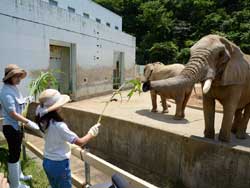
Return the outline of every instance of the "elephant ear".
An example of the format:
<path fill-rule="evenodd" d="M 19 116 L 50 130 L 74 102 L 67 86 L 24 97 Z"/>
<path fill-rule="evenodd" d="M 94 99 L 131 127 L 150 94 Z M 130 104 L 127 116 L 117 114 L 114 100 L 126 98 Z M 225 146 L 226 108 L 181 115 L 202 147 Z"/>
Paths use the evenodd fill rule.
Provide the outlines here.
<path fill-rule="evenodd" d="M 154 64 L 150 63 L 152 64 L 147 64 L 144 68 L 144 76 L 146 80 L 146 81 L 150 80 L 150 77 L 152 80 L 152 74 L 154 70 Z"/>
<path fill-rule="evenodd" d="M 224 44 L 226 49 L 229 53 L 230 57 L 229 61 L 228 61 L 222 76 L 221 79 L 221 85 L 227 85 L 242 84 L 246 81 L 246 77 L 250 68 L 249 65 L 244 57 L 244 53 L 240 50 L 240 48 L 228 40 L 224 38 L 220 38 L 220 41 Z"/>

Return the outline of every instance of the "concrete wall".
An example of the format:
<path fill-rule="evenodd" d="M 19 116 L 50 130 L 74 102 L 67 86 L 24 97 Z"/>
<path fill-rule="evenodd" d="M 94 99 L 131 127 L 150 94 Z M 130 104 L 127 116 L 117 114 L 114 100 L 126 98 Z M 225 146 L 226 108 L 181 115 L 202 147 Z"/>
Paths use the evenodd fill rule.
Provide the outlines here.
<path fill-rule="evenodd" d="M 52 44 L 64 45 L 72 47 L 71 59 L 73 64 L 71 72 L 72 76 L 72 82 L 74 91 L 73 96 L 77 98 L 88 95 L 109 91 L 112 89 L 113 57 L 115 51 L 124 52 L 124 68 L 123 73 L 125 77 L 123 81 L 134 78 L 135 52 L 135 38 L 125 33 L 109 28 L 90 19 L 87 19 L 77 14 L 73 14 L 59 7 L 51 6 L 47 3 L 41 0 L 1 0 L 0 3 L 0 60 L 0 78 L 2 78 L 4 68 L 7 64 L 14 63 L 26 69 L 29 75 L 21 84 L 21 91 L 25 96 L 28 92 L 28 85 L 32 79 L 38 75 L 41 70 L 48 70 L 50 54 L 49 45 Z"/>
<path fill-rule="evenodd" d="M 122 18 L 118 15 L 112 12 L 96 3 L 90 0 L 70 0 L 72 1 L 64 0 L 54 0 L 57 2 L 58 6 L 59 7 L 67 10 L 69 6 L 75 9 L 75 13 L 81 15 L 82 17 L 84 12 L 85 13 L 89 14 L 89 19 L 96 21 L 96 17 L 97 18 L 101 20 L 101 24 L 106 25 L 107 22 L 111 24 L 111 28 L 114 30 L 116 25 L 121 32 L 122 28 Z M 44 0 L 42 1 L 49 2 L 49 0 L 48 0 Z"/>
<path fill-rule="evenodd" d="M 97 138 L 92 141 L 89 145 L 93 153 L 141 178 L 161 187 L 165 187 L 169 180 L 182 182 L 189 188 L 250 188 L 250 154 L 244 151 L 238 150 L 223 144 L 217 144 L 201 139 L 194 137 L 186 137 L 142 125 L 109 117 L 105 117 L 101 120 L 103 125 L 100 129 L 100 133 Z M 79 136 L 85 135 L 91 125 L 95 124 L 98 118 L 97 114 L 82 111 L 69 108 L 64 108 L 62 113 L 67 117 L 67 122 L 70 128 L 78 133 Z"/>

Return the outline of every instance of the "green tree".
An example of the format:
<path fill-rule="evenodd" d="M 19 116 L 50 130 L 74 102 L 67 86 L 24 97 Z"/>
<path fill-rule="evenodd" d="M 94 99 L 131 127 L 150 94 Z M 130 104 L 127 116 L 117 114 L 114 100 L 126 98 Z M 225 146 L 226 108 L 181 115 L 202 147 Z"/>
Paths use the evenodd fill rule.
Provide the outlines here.
<path fill-rule="evenodd" d="M 187 63 L 189 56 L 189 48 L 198 40 L 205 35 L 210 34 L 219 34 L 224 36 L 231 40 L 236 44 L 240 46 L 243 51 L 250 54 L 250 26 L 249 22 L 250 18 L 250 0 L 239 0 L 237 1 L 231 0 L 149 0 L 96 0 L 96 2 L 115 12 L 123 18 L 123 30 L 128 33 L 136 37 L 137 51 L 136 58 L 137 64 L 145 64 L 154 61 L 161 61 L 164 63 Z"/>

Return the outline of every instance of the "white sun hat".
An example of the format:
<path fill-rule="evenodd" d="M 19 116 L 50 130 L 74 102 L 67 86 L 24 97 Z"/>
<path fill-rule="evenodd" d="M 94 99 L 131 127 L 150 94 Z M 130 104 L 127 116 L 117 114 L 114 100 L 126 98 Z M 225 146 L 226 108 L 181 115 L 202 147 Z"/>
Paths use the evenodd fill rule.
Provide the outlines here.
<path fill-rule="evenodd" d="M 52 111 L 54 111 L 58 109 L 70 101 L 70 97 L 68 95 L 62 94 L 57 90 L 53 89 L 46 89 L 40 94 L 39 99 L 40 104 L 37 108 L 36 115 L 40 114 L 40 117 Z"/>

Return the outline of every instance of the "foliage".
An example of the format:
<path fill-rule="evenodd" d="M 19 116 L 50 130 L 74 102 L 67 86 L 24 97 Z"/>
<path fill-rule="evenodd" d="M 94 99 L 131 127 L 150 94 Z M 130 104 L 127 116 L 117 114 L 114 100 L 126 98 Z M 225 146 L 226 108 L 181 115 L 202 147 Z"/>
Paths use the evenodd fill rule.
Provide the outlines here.
<path fill-rule="evenodd" d="M 106 110 L 107 106 L 111 103 L 109 102 L 117 101 L 117 99 L 115 99 L 115 96 L 118 95 L 120 96 L 122 102 L 122 96 L 121 92 L 123 88 L 127 85 L 132 85 L 132 87 L 130 91 L 127 96 L 128 98 L 128 102 L 134 94 L 134 93 L 138 92 L 140 94 L 142 92 L 141 87 L 141 82 L 138 80 L 135 79 L 133 80 L 134 79 L 127 81 L 120 86 L 117 90 L 115 90 L 108 101 L 106 101 L 106 103 L 102 111 L 102 112 L 99 117 L 97 123 L 100 123 L 105 110 Z"/>
<path fill-rule="evenodd" d="M 94 0 L 98 3 L 120 15 L 123 19 L 123 30 L 128 33 L 136 37 L 137 49 L 136 58 L 137 64 L 146 64 L 155 61 L 161 61 L 166 64 L 173 63 L 186 63 L 189 57 L 188 50 L 194 43 L 202 37 L 208 34 L 219 34 L 226 37 L 231 40 L 236 44 L 241 47 L 242 51 L 250 54 L 250 26 L 249 22 L 250 18 L 250 0 L 244 0 L 235 1 L 231 0 L 174 0 Z"/>
<path fill-rule="evenodd" d="M 32 96 L 37 97 L 39 93 L 40 93 L 44 90 L 48 88 L 56 88 L 58 87 L 58 83 L 53 73 L 54 72 L 49 71 L 47 72 L 41 72 L 40 74 L 35 80 L 31 81 L 30 86 L 29 84 L 30 90 L 30 96 Z"/>
<path fill-rule="evenodd" d="M 25 160 L 24 161 L 21 154 L 21 160 L 20 158 L 22 168 L 24 172 L 24 174 L 32 174 L 32 181 L 27 181 L 22 183 L 29 185 L 32 188 L 42 188 L 50 186 L 46 175 L 41 165 L 34 160 L 33 158 L 29 158 L 29 157 Z M 7 170 L 8 152 L 7 146 L 6 144 L 0 146 L 0 172 L 3 172 L 5 176 L 6 178 L 7 176 Z"/>
<path fill-rule="evenodd" d="M 171 41 L 166 41 L 168 42 L 160 43 L 154 43 L 154 44 L 149 50 L 149 61 L 151 62 L 162 61 L 162 59 L 166 60 L 163 62 L 166 64 L 171 64 L 176 62 L 176 59 L 178 55 L 178 46 L 174 43 Z"/>
<path fill-rule="evenodd" d="M 141 83 L 139 80 L 135 79 L 136 80 L 130 80 L 125 83 L 128 84 L 132 84 L 133 87 L 132 88 L 128 94 L 127 97 L 128 95 L 128 100 L 130 100 L 130 99 L 134 94 L 134 93 L 138 92 L 140 96 L 141 91 L 142 93 L 141 86 L 142 88 Z"/>
<path fill-rule="evenodd" d="M 48 71 L 46 72 L 41 72 L 39 76 L 36 79 L 31 81 L 29 87 L 30 92 L 29 95 L 30 96 L 34 97 L 36 101 L 37 96 L 44 90 L 48 88 L 56 88 L 58 87 L 58 83 L 53 73 L 54 72 Z M 28 109 L 29 103 L 25 106 L 25 108 L 22 114 L 26 117 Z"/>

